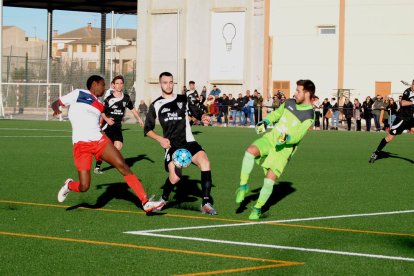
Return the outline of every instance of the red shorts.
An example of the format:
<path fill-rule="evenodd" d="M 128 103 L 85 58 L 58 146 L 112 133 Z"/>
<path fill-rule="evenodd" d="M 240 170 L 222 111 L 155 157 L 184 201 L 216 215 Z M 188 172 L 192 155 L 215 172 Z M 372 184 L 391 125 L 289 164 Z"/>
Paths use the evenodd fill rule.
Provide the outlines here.
<path fill-rule="evenodd" d="M 111 142 L 107 136 L 103 135 L 100 140 L 96 141 L 88 142 L 79 142 L 75 143 L 73 148 L 74 162 L 76 167 L 78 171 L 89 170 L 91 169 L 92 161 L 92 154 L 96 160 L 100 160 L 100 157 L 107 144 Z"/>

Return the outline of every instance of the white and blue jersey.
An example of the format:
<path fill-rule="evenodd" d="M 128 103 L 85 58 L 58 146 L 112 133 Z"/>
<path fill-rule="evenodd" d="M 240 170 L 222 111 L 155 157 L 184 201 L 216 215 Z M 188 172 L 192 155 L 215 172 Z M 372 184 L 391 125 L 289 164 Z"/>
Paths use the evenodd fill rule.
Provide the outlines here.
<path fill-rule="evenodd" d="M 60 105 L 69 106 L 68 116 L 72 126 L 72 140 L 74 144 L 80 141 L 88 142 L 101 140 L 102 135 L 99 123 L 100 117 L 104 109 L 104 105 L 97 99 L 97 97 L 87 90 L 77 89 L 59 98 Z"/>

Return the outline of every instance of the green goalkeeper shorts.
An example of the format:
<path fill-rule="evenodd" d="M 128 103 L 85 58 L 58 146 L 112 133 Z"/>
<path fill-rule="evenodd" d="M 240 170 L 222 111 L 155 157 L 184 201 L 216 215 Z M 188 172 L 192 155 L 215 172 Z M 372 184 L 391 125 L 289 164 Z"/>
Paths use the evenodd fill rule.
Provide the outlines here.
<path fill-rule="evenodd" d="M 260 158 L 256 160 L 259 165 L 261 163 L 266 175 L 268 169 L 272 170 L 273 173 L 279 178 L 287 164 L 294 150 L 294 147 L 289 145 L 282 145 L 276 147 L 276 143 L 271 141 L 271 139 L 265 135 L 260 138 L 254 141 L 253 144 L 259 149 L 260 153 Z"/>

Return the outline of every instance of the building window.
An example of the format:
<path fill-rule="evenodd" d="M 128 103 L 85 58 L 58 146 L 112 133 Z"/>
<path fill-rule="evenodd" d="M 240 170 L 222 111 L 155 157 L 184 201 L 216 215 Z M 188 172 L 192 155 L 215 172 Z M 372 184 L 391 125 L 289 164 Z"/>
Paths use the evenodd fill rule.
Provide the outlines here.
<path fill-rule="evenodd" d="M 334 25 L 320 25 L 322 26 L 318 26 L 318 34 L 321 35 L 332 35 L 336 34 L 336 26 Z"/>
<path fill-rule="evenodd" d="M 97 63 L 95 62 L 88 62 L 88 69 L 96 69 L 97 67 Z"/>
<path fill-rule="evenodd" d="M 97 50 L 97 46 L 95 45 L 91 45 L 91 52 L 96 52 Z"/>
<path fill-rule="evenodd" d="M 84 44 L 82 46 L 82 52 L 87 52 L 87 46 L 88 45 Z"/>
<path fill-rule="evenodd" d="M 273 95 L 276 95 L 279 91 L 283 92 L 286 98 L 289 98 L 290 96 L 290 81 L 273 81 Z"/>
<path fill-rule="evenodd" d="M 72 46 L 73 51 L 72 49 L 73 52 L 77 52 L 77 46 L 78 45 L 74 44 Z"/>

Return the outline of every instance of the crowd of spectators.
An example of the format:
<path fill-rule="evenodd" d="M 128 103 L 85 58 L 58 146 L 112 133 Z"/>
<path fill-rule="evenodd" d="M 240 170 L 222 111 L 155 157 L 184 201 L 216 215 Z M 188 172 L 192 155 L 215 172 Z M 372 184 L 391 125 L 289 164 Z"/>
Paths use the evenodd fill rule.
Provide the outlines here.
<path fill-rule="evenodd" d="M 371 131 L 372 121 L 374 122 L 374 131 L 387 131 L 395 119 L 397 114 L 399 111 L 401 96 L 399 97 L 399 101 L 395 101 L 391 96 L 385 97 L 378 95 L 373 98 L 369 96 L 361 103 L 356 97 L 352 103 L 348 97 L 344 97 L 342 105 L 341 103 L 340 105 L 334 96 L 330 101 L 327 97 L 320 105 L 317 96 L 314 100 L 314 108 L 320 116 L 316 112 L 315 125 L 315 129 L 319 129 L 319 120 L 322 119 L 323 130 L 338 130 L 338 123 L 345 122 L 344 127 L 348 131 L 352 130 L 352 123 L 354 122 L 356 131 L 361 131 L 362 127 L 361 120 L 365 121 L 365 131 Z M 339 118 L 341 115 L 341 121 Z"/>
<path fill-rule="evenodd" d="M 254 127 L 256 123 L 263 119 L 262 117 L 276 109 L 285 101 L 286 97 L 282 91 L 275 92 L 273 96 L 264 100 L 260 92 L 256 89 L 252 93 L 249 89 L 243 93 L 241 92 L 236 95 L 223 93 L 215 84 L 210 91 L 204 85 L 200 94 L 196 91 L 194 81 L 189 81 L 189 88 L 183 86 L 182 93 L 187 95 L 190 111 L 193 116 L 192 123 L 202 125 L 237 126 Z M 366 131 L 386 131 L 392 124 L 399 109 L 399 101 L 395 101 L 392 97 L 384 97 L 378 95 L 373 98 L 369 96 L 361 103 L 356 97 L 353 101 L 347 97 L 340 98 L 339 101 L 336 97 L 326 98 L 321 102 L 316 95 L 313 100 L 313 107 L 315 111 L 315 121 L 313 129 L 318 130 L 338 130 L 340 129 L 361 131 L 364 122 Z M 370 126 L 374 126 L 373 130 Z"/>
<path fill-rule="evenodd" d="M 237 95 L 223 93 L 215 84 L 212 89 L 208 94 L 205 85 L 200 95 L 195 88 L 195 83 L 190 80 L 188 89 L 185 85 L 181 92 L 187 95 L 190 112 L 192 116 L 191 121 L 194 124 L 205 125 L 234 126 L 240 126 L 253 127 L 262 119 L 263 113 L 269 113 L 280 106 L 285 100 L 285 95 L 280 90 L 272 97 L 268 99 L 264 102 L 261 94 L 256 88 L 252 94 L 250 90 L 246 90 L 244 94 L 239 92 Z"/>

